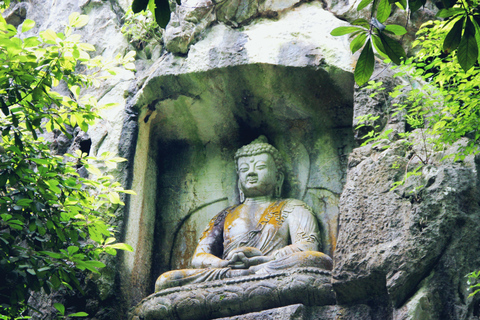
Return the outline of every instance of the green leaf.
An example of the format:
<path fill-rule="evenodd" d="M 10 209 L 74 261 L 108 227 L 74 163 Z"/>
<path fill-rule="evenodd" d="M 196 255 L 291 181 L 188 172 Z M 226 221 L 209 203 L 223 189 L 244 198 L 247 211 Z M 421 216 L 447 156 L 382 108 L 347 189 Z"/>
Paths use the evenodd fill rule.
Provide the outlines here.
<path fill-rule="evenodd" d="M 117 244 L 108 245 L 108 247 L 116 249 L 123 250 L 131 252 L 133 252 L 133 247 L 127 244 L 123 243 L 115 243 Z"/>
<path fill-rule="evenodd" d="M 90 266 L 97 268 L 104 268 L 105 266 L 105 264 L 99 261 L 91 260 L 87 260 L 89 261 L 85 261 L 83 262 Z"/>
<path fill-rule="evenodd" d="M 361 33 L 351 41 L 350 46 L 350 47 L 352 54 L 361 49 L 364 44 L 365 44 L 366 38 L 367 38 L 366 33 Z"/>
<path fill-rule="evenodd" d="M 79 247 L 75 246 L 69 246 L 67 249 L 69 255 L 73 255 L 75 253 L 79 250 Z"/>
<path fill-rule="evenodd" d="M 75 312 L 77 313 L 68 314 L 67 317 L 84 317 L 88 316 L 88 313 L 84 312 Z"/>
<path fill-rule="evenodd" d="M 58 277 L 54 274 L 53 274 L 50 279 L 50 280 L 52 283 L 54 289 L 58 289 L 61 284 L 61 282 Z"/>
<path fill-rule="evenodd" d="M 480 16 L 474 16 L 474 19 L 472 21 L 474 25 L 475 29 L 475 36 L 477 43 L 477 45 L 480 45 L 480 25 L 478 24 L 480 20 Z M 480 49 L 479 51 L 479 58 L 478 56 L 477 60 L 480 60 Z M 476 138 L 475 140 L 477 140 Z"/>
<path fill-rule="evenodd" d="M 367 29 L 369 29 L 370 25 L 368 21 L 366 19 L 360 18 L 358 19 L 357 19 L 351 22 L 352 25 L 356 25 L 361 26 Z"/>
<path fill-rule="evenodd" d="M 377 15 L 376 17 L 378 21 L 382 23 L 387 20 L 390 15 L 391 11 L 391 5 L 388 0 L 380 0 L 380 3 L 378 4 L 377 11 Z"/>
<path fill-rule="evenodd" d="M 398 35 L 398 36 L 403 35 L 407 33 L 407 31 L 404 27 L 399 25 L 392 24 L 390 25 L 386 25 L 386 27 L 384 31 L 389 32 L 393 34 Z"/>
<path fill-rule="evenodd" d="M 69 22 L 70 26 L 76 28 L 80 28 L 84 26 L 88 23 L 89 17 L 86 15 L 80 15 L 79 13 L 75 12 L 69 16 Z"/>
<path fill-rule="evenodd" d="M 2 172 L 0 175 L 0 188 L 2 188 L 6 185 L 8 178 L 8 174 L 6 172 Z"/>
<path fill-rule="evenodd" d="M 414 12 L 418 10 L 420 8 L 426 4 L 426 0 L 409 0 L 409 6 L 411 11 Z"/>
<path fill-rule="evenodd" d="M 64 256 L 63 255 L 59 253 L 52 252 L 46 251 L 41 251 L 40 253 L 50 256 L 51 258 L 60 259 Z"/>
<path fill-rule="evenodd" d="M 85 167 L 89 173 L 97 176 L 101 176 L 102 174 L 100 170 L 96 167 L 92 165 L 88 164 L 86 164 Z"/>
<path fill-rule="evenodd" d="M 95 47 L 93 45 L 86 43 L 79 43 L 78 46 L 81 49 L 87 51 L 96 51 Z"/>
<path fill-rule="evenodd" d="M 29 206 L 33 201 L 34 200 L 28 199 L 21 199 L 17 201 L 16 204 L 23 207 Z"/>
<path fill-rule="evenodd" d="M 149 2 L 149 0 L 133 0 L 131 7 L 133 12 L 136 13 L 138 13 L 144 10 L 146 10 Z"/>
<path fill-rule="evenodd" d="M 80 13 L 78 12 L 74 12 L 70 14 L 69 19 L 69 25 L 73 25 L 80 15 Z"/>
<path fill-rule="evenodd" d="M 400 64 L 402 58 L 406 58 L 406 55 L 402 46 L 395 40 L 391 38 L 384 34 L 380 33 L 379 36 L 385 50 L 385 52 L 392 61 L 396 64 Z"/>
<path fill-rule="evenodd" d="M 332 30 L 330 34 L 333 36 L 340 36 L 352 33 L 356 31 L 365 31 L 365 29 L 357 27 L 345 26 L 341 26 L 343 27 L 338 27 Z"/>
<path fill-rule="evenodd" d="M 14 134 L 14 138 L 15 144 L 22 152 L 23 150 L 23 142 L 20 135 L 16 132 Z"/>
<path fill-rule="evenodd" d="M 0 216 L 5 222 L 11 219 L 12 217 L 12 215 L 8 214 L 1 214 Z"/>
<path fill-rule="evenodd" d="M 475 28 L 472 22 L 468 19 L 467 19 L 463 36 L 459 45 L 457 55 L 458 61 L 462 68 L 465 72 L 472 68 L 477 60 L 478 56 L 478 45 L 475 36 Z"/>
<path fill-rule="evenodd" d="M 54 303 L 55 310 L 56 309 L 57 309 L 61 315 L 65 315 L 65 308 L 63 304 L 59 303 Z"/>
<path fill-rule="evenodd" d="M 458 46 L 461 40 L 462 31 L 464 23 L 464 19 L 459 19 L 453 26 L 445 38 L 443 45 L 443 51 L 450 53 L 454 51 Z"/>
<path fill-rule="evenodd" d="M 22 25 L 22 33 L 26 32 L 30 30 L 35 26 L 35 22 L 34 21 L 29 19 L 25 19 Z"/>
<path fill-rule="evenodd" d="M 55 42 L 56 41 L 58 37 L 56 33 L 52 30 L 50 29 L 48 29 L 40 33 L 40 36 L 46 41 L 51 41 Z"/>
<path fill-rule="evenodd" d="M 0 104 L 1 110 L 5 116 L 8 116 L 9 114 L 9 109 L 4 100 L 0 96 Z"/>
<path fill-rule="evenodd" d="M 120 199 L 119 194 L 116 192 L 110 192 L 108 196 L 111 203 L 116 204 L 120 204 L 123 202 Z"/>
<path fill-rule="evenodd" d="M 55 193 L 60 194 L 61 192 L 60 188 L 56 187 L 60 184 L 59 183 L 57 180 L 48 180 L 44 182 L 48 185 L 48 186 L 51 191 Z"/>
<path fill-rule="evenodd" d="M 360 11 L 361 10 L 370 4 L 373 0 L 362 0 L 358 6 L 357 9 L 357 11 Z"/>
<path fill-rule="evenodd" d="M 457 14 L 462 14 L 466 11 L 464 9 L 460 8 L 449 8 L 447 9 L 441 9 L 436 15 L 436 17 L 443 18 L 448 18 Z"/>
<path fill-rule="evenodd" d="M 407 8 L 407 0 L 398 0 L 400 1 L 396 1 L 395 3 L 397 6 L 398 7 L 403 10 L 406 10 Z"/>
<path fill-rule="evenodd" d="M 50 161 L 45 159 L 39 159 L 29 158 L 27 159 L 38 164 L 45 165 L 51 164 L 50 163 Z"/>
<path fill-rule="evenodd" d="M 370 39 L 368 39 L 361 53 L 356 65 L 354 73 L 355 82 L 360 86 L 367 82 L 370 78 L 373 73 L 375 61 L 374 58 L 374 54 L 372 48 L 372 44 Z"/>
<path fill-rule="evenodd" d="M 389 58 L 385 51 L 385 49 L 378 35 L 372 35 L 373 44 L 378 54 L 379 54 L 384 58 Z"/>

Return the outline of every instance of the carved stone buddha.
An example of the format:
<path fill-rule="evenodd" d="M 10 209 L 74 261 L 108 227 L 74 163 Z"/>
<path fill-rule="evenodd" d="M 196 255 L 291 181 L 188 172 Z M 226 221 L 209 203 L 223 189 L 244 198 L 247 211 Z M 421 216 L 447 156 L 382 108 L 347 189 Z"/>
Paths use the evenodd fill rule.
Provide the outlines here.
<path fill-rule="evenodd" d="M 240 148 L 235 155 L 241 204 L 227 208 L 215 216 L 210 222 L 200 239 L 192 259 L 192 264 L 196 269 L 173 270 L 163 274 L 156 280 L 155 291 L 182 285 L 256 274 L 267 274 L 297 267 L 314 267 L 332 270 L 332 259 L 327 255 L 318 251 L 320 246 L 320 237 L 318 223 L 310 208 L 303 201 L 292 199 L 279 199 L 284 178 L 282 160 L 277 149 L 267 143 L 266 137 L 262 136 L 251 143 Z"/>

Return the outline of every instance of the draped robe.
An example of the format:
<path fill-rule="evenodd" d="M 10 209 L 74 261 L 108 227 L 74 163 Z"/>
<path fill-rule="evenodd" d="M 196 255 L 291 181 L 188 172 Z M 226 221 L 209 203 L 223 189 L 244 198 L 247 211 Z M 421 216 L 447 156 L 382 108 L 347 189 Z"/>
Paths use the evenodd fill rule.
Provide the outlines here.
<path fill-rule="evenodd" d="M 332 261 L 330 257 L 318 251 L 320 244 L 320 234 L 316 218 L 306 204 L 301 201 L 292 199 L 272 201 L 263 211 L 253 228 L 248 225 L 252 222 L 248 218 L 249 205 L 243 204 L 227 208 L 215 216 L 204 231 L 194 254 L 199 269 L 187 269 L 170 271 L 163 274 L 158 278 L 156 285 L 156 291 L 170 287 L 202 282 L 255 274 L 270 273 L 288 268 L 312 266 L 327 269 L 332 269 Z M 262 255 L 273 257 L 271 261 L 244 269 L 233 269 L 229 267 L 219 268 L 210 267 L 221 259 L 225 260 L 232 251 L 243 247 L 255 248 L 261 251 Z"/>

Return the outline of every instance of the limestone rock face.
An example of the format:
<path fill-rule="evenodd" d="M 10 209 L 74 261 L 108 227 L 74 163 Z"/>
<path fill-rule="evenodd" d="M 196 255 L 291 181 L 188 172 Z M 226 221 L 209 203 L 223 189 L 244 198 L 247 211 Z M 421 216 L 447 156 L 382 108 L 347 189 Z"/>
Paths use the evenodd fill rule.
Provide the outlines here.
<path fill-rule="evenodd" d="M 335 291 L 340 304 L 379 299 L 388 299 L 394 308 L 393 319 L 473 319 L 472 301 L 466 298 L 466 274 L 479 266 L 479 258 L 473 253 L 479 249 L 479 235 L 477 231 L 479 221 L 478 190 L 478 160 L 471 157 L 462 162 L 438 161 L 445 154 L 428 150 L 428 156 L 419 149 L 411 151 L 405 148 L 404 141 L 397 141 L 386 151 L 368 146 L 356 149 L 350 154 L 347 180 L 340 202 L 340 227 L 333 274 Z M 391 192 L 392 183 L 402 179 L 407 164 L 412 171 L 420 162 L 413 152 L 428 158 L 429 164 L 423 167 L 420 175 L 409 177 L 404 185 Z M 421 137 L 419 132 L 414 143 L 421 147 Z M 453 152 L 453 147 L 445 153 Z"/>
<path fill-rule="evenodd" d="M 353 68 L 353 62 L 349 49 L 348 39 L 344 37 L 332 37 L 329 32 L 338 26 L 347 25 L 336 18 L 330 13 L 322 9 L 321 4 L 317 2 L 303 4 L 281 14 L 275 19 L 264 18 L 253 21 L 242 28 L 233 28 L 222 23 L 213 26 L 205 31 L 201 40 L 192 45 L 187 57 L 185 58 L 168 55 L 159 61 L 152 69 L 155 74 L 150 77 L 165 74 L 169 74 L 204 71 L 210 69 L 250 63 L 267 63 L 288 66 L 315 66 L 329 68 L 338 68 L 342 70 L 351 72 Z M 178 52 L 169 47 L 167 41 L 167 49 L 172 52 Z"/>
<path fill-rule="evenodd" d="M 230 40 L 224 37 L 232 37 L 236 33 L 245 35 L 249 37 L 254 37 L 248 48 L 243 48 L 246 50 L 255 48 L 259 50 L 266 46 L 282 43 L 282 38 L 293 37 L 292 41 L 308 42 L 318 44 L 318 38 L 322 37 L 321 42 L 325 43 L 324 37 L 328 34 L 328 41 L 335 47 L 333 39 L 329 34 L 332 29 L 344 24 L 323 10 L 319 11 L 313 8 L 322 8 L 321 3 L 315 2 L 308 5 L 297 5 L 297 1 L 290 0 L 286 1 L 232 1 L 220 2 L 216 5 L 209 1 L 194 1 L 190 0 L 177 7 L 177 11 L 172 14 L 171 21 L 165 31 L 165 44 L 168 51 L 175 53 L 186 54 L 191 46 L 197 42 L 213 45 L 207 41 L 212 38 L 211 31 L 208 27 L 213 22 L 217 21 L 231 29 L 228 33 L 222 33 L 222 40 L 228 47 Z M 259 38 L 260 33 L 262 41 L 271 37 L 270 41 L 266 42 L 261 47 L 254 38 Z M 268 29 L 270 25 L 273 28 L 283 25 L 282 29 Z M 251 19 L 259 16 L 264 18 Z M 311 41 L 304 41 L 310 38 L 311 36 Z M 237 28 L 240 24 L 243 28 Z"/>

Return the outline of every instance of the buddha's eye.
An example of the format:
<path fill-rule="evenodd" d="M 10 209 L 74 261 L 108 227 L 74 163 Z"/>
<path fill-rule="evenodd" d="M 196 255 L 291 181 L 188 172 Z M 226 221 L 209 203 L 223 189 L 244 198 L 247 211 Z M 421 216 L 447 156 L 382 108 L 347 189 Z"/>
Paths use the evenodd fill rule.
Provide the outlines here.
<path fill-rule="evenodd" d="M 240 172 L 247 172 L 249 168 L 248 166 L 241 166 L 239 169 Z"/>
<path fill-rule="evenodd" d="M 261 170 L 266 168 L 268 166 L 264 163 L 260 163 L 255 166 L 257 168 L 255 169 Z"/>

